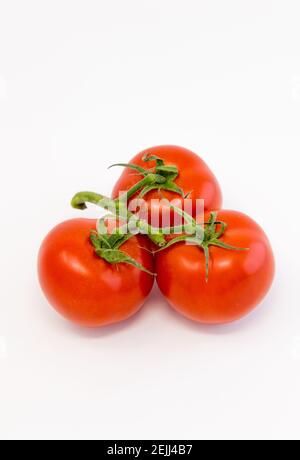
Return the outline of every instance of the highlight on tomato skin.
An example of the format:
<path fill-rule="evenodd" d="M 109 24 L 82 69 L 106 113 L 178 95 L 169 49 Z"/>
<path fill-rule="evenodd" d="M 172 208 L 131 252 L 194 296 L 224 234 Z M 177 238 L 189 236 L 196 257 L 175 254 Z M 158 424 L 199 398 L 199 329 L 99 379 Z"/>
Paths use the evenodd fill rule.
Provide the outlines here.
<path fill-rule="evenodd" d="M 63 316 L 72 322 L 82 326 L 91 327 L 100 327 L 120 322 L 129 318 L 140 310 L 152 290 L 155 277 L 131 265 L 125 264 L 111 265 L 97 256 L 90 241 L 91 230 L 96 230 L 96 220 L 84 219 L 74 219 L 60 224 L 49 233 L 42 244 L 38 259 L 38 271 L 40 283 L 43 291 L 50 304 Z M 122 246 L 122 250 L 152 273 L 154 273 L 154 262 L 152 254 L 147 250 L 149 243 L 146 237 L 139 235 L 133 237 Z"/>
<path fill-rule="evenodd" d="M 245 251 L 233 251 L 215 247 L 210 248 L 209 276 L 207 281 L 205 274 L 205 258 L 203 250 L 195 246 L 180 243 L 156 254 L 156 262 L 157 282 L 160 289 L 172 308 L 189 319 L 204 324 L 220 324 L 229 323 L 240 319 L 256 308 L 266 296 L 272 285 L 275 273 L 275 264 L 273 252 L 268 238 L 260 226 L 248 216 L 237 211 L 221 210 L 218 214 L 218 219 L 227 223 L 228 227 L 221 240 L 226 244 L 249 249 Z"/>
<path fill-rule="evenodd" d="M 134 157 L 129 163 L 139 167 L 148 169 L 155 168 L 155 161 L 145 162 L 145 158 L 150 156 L 157 157 L 163 160 L 166 166 L 173 166 L 177 168 L 178 172 L 178 177 L 174 180 L 174 184 L 182 190 L 183 196 L 168 190 L 161 189 L 152 190 L 143 197 L 149 204 L 152 200 L 151 210 L 155 213 L 153 200 L 160 200 L 164 198 L 170 201 L 177 201 L 176 205 L 180 207 L 186 195 L 193 201 L 193 215 L 196 216 L 196 200 L 204 200 L 204 204 L 205 210 L 217 210 L 222 208 L 222 194 L 220 186 L 216 178 L 205 162 L 196 154 L 189 150 L 178 146 L 167 145 L 154 147 L 143 151 Z M 141 176 L 127 167 L 115 185 L 112 194 L 112 198 L 116 199 L 123 193 L 132 189 L 141 180 Z M 165 209 L 161 204 L 159 210 L 160 214 L 165 212 L 169 214 L 169 208 Z M 137 198 L 139 192 L 132 197 L 132 199 Z"/>

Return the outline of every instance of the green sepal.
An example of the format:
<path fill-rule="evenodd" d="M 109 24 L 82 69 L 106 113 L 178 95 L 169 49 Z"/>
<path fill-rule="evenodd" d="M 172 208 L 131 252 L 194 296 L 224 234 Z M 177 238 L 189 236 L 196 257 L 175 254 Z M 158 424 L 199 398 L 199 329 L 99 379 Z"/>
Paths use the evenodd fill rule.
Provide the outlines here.
<path fill-rule="evenodd" d="M 158 185 L 150 185 L 145 187 L 141 190 L 141 191 L 139 195 L 139 197 L 140 199 L 145 197 L 146 195 L 152 191 L 158 190 L 159 189 L 160 191 L 160 186 L 158 189 Z"/>
<path fill-rule="evenodd" d="M 150 170 L 146 170 L 146 169 L 134 164 L 118 163 L 119 164 L 114 164 L 109 167 L 108 169 L 110 169 L 114 167 L 121 167 L 128 168 L 134 170 L 142 175 L 146 176 L 147 175 L 149 174 Z"/>
<path fill-rule="evenodd" d="M 175 193 L 179 195 L 183 198 L 184 198 L 184 191 L 178 186 L 173 182 L 169 180 L 164 184 L 162 185 L 160 189 L 162 190 L 169 191 Z"/>
<path fill-rule="evenodd" d="M 114 248 L 117 249 L 118 249 L 128 241 L 135 235 L 129 233 L 124 235 L 123 236 L 123 237 L 114 243 Z"/>
<path fill-rule="evenodd" d="M 115 248 L 117 244 L 123 244 L 124 237 L 128 234 L 121 229 L 125 227 L 120 227 L 115 229 L 114 233 L 110 234 L 108 234 L 106 224 L 105 226 L 105 221 L 112 218 L 111 216 L 107 216 L 100 219 L 98 220 L 97 227 L 98 236 L 106 248 Z M 115 221 L 115 218 L 112 219 Z"/>
<path fill-rule="evenodd" d="M 170 191 L 179 195 L 184 198 L 185 194 L 183 190 L 174 183 L 175 179 L 179 176 L 179 171 L 177 167 L 172 165 L 165 165 L 164 161 L 159 157 L 148 154 L 141 159 L 146 163 L 151 162 L 156 162 L 156 167 L 148 169 L 142 167 L 134 164 L 121 163 L 112 165 L 110 168 L 119 166 L 131 169 L 145 178 L 133 186 L 127 193 L 128 198 L 130 198 L 140 191 L 139 197 L 142 198 L 146 196 L 150 192 L 154 190 L 163 190 Z"/>
<path fill-rule="evenodd" d="M 122 263 L 131 265 L 144 272 L 152 276 L 155 276 L 155 274 L 151 272 L 144 267 L 138 262 L 127 254 L 119 250 L 115 249 L 104 249 L 101 253 L 101 258 L 105 260 L 107 262 L 113 265 L 116 265 Z"/>
<path fill-rule="evenodd" d="M 228 226 L 225 222 L 216 222 L 216 224 L 221 226 L 221 228 L 217 233 L 216 231 L 215 238 L 218 239 L 223 236 Z"/>
<path fill-rule="evenodd" d="M 107 234 L 103 235 L 99 232 L 99 230 L 103 229 L 105 218 L 104 218 L 99 221 L 98 230 L 98 234 L 96 231 L 91 231 L 90 236 L 90 240 L 95 250 L 96 255 L 100 258 L 113 265 L 116 265 L 120 263 L 126 263 L 130 265 L 134 266 L 140 270 L 152 276 L 156 276 L 144 267 L 138 262 L 127 254 L 119 249 L 125 242 L 131 239 L 135 235 L 129 234 L 118 234 L 118 233 L 110 235 Z"/>
<path fill-rule="evenodd" d="M 152 155 L 148 153 L 142 159 L 142 161 L 148 163 L 146 162 L 151 162 L 155 161 L 157 166 L 164 166 L 164 161 L 160 158 L 154 155 Z"/>
<path fill-rule="evenodd" d="M 241 248 L 230 245 L 223 242 L 219 240 L 217 240 L 209 243 L 210 245 L 225 249 L 229 250 L 238 251 L 249 251 L 249 248 Z"/>
<path fill-rule="evenodd" d="M 111 247 L 107 238 L 99 233 L 92 231 L 90 235 L 90 239 L 92 243 L 95 248 L 95 250 L 100 250 L 104 248 L 108 249 L 112 248 Z"/>
<path fill-rule="evenodd" d="M 102 250 L 102 245 L 100 239 L 98 235 L 95 231 L 91 231 L 90 236 L 90 240 L 96 251 L 101 250 Z M 109 247 L 108 245 L 107 250 Z"/>
<path fill-rule="evenodd" d="M 211 239 L 212 235 L 214 235 L 216 231 L 216 226 L 217 214 L 216 212 L 212 212 L 206 228 L 205 237 L 205 241 Z"/>
<path fill-rule="evenodd" d="M 156 169 L 156 173 L 168 178 L 168 180 L 173 181 L 178 177 L 179 173 L 178 168 L 175 166 L 158 166 Z"/>

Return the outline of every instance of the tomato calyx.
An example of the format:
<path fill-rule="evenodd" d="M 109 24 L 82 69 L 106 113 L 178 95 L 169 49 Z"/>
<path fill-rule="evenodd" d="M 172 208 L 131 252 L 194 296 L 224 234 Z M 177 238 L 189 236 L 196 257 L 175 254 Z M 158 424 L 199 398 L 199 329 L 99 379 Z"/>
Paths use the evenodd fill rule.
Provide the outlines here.
<path fill-rule="evenodd" d="M 127 241 L 135 235 L 131 234 L 124 234 L 122 231 L 122 227 L 116 229 L 114 233 L 110 234 L 107 234 L 107 228 L 105 224 L 107 217 L 105 217 L 98 221 L 98 226 L 97 231 L 92 230 L 90 236 L 90 240 L 95 250 L 97 256 L 112 265 L 125 264 L 129 264 L 154 277 L 156 275 L 148 270 L 141 264 L 124 252 L 120 250 L 121 246 Z"/>
<path fill-rule="evenodd" d="M 155 190 L 172 192 L 177 194 L 184 198 L 186 197 L 183 190 L 176 185 L 175 181 L 179 175 L 179 169 L 175 166 L 167 166 L 161 158 L 147 153 L 142 159 L 145 163 L 154 162 L 156 163 L 156 167 L 147 169 L 134 164 L 121 163 L 110 166 L 110 168 L 119 166 L 131 169 L 139 176 L 144 177 L 139 182 L 126 192 L 128 199 L 132 198 L 136 193 L 140 192 L 138 197 L 143 198 L 150 192 Z"/>
<path fill-rule="evenodd" d="M 184 218 L 185 224 L 182 226 L 172 228 L 170 233 L 175 234 L 185 232 L 185 233 L 173 238 L 163 247 L 156 251 L 157 253 L 167 249 L 179 243 L 183 243 L 197 246 L 204 251 L 205 259 L 205 265 L 206 283 L 209 279 L 210 253 L 210 247 L 215 246 L 225 250 L 240 251 L 246 251 L 250 249 L 246 248 L 239 248 L 228 244 L 219 239 L 226 233 L 227 226 L 226 222 L 220 221 L 217 220 L 218 212 L 211 212 L 208 222 L 199 223 L 191 216 L 176 206 L 171 206 L 180 216 Z"/>

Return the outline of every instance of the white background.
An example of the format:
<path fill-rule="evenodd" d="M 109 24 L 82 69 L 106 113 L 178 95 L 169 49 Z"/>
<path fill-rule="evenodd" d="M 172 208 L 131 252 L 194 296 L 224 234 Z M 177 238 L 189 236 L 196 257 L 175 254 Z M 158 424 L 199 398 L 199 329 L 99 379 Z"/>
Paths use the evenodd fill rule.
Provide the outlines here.
<path fill-rule="evenodd" d="M 126 439 L 172 438 L 177 439 L 300 439 L 300 383 L 299 220 L 300 86 L 300 0 L 89 0 L 18 0 L 0 0 L 0 153 L 1 157 L 0 346 L 0 437 L 6 439 L 75 438 Z M 212 168 L 222 184 L 226 207 L 247 212 L 264 227 L 273 244 L 277 262 L 277 277 L 271 293 L 259 309 L 241 322 L 224 327 L 203 327 L 187 321 L 172 311 L 156 291 L 141 313 L 124 324 L 96 331 L 74 327 L 62 319 L 49 307 L 40 290 L 36 274 L 36 259 L 40 243 L 48 230 L 61 221 L 82 215 L 69 207 L 69 200 L 78 190 L 89 189 L 109 194 L 120 171 L 107 171 L 106 167 L 114 162 L 125 161 L 144 148 L 167 143 L 182 145 L 199 153 Z M 97 216 L 97 209 L 90 208 L 85 216 Z"/>

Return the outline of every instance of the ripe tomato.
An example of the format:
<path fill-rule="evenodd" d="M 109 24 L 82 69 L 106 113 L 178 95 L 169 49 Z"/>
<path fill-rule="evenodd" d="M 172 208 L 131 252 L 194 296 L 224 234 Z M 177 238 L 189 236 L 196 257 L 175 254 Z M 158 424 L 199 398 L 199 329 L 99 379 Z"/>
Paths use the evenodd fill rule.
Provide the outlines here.
<path fill-rule="evenodd" d="M 155 168 L 156 164 L 155 161 L 145 162 L 144 160 L 146 156 L 155 156 L 163 160 L 166 166 L 176 166 L 180 175 L 173 181 L 184 193 L 184 195 L 189 194 L 188 198 L 192 200 L 192 207 L 191 212 L 195 217 L 196 213 L 196 199 L 203 199 L 206 210 L 214 210 L 222 208 L 222 196 L 220 187 L 214 175 L 202 159 L 194 153 L 182 147 L 170 146 L 159 146 L 144 151 L 135 156 L 130 163 L 137 166 L 148 169 Z M 170 201 L 175 200 L 174 204 L 180 208 L 183 198 L 177 193 L 165 190 L 162 187 L 161 191 L 156 189 L 149 192 L 143 198 L 147 204 L 151 204 L 148 209 L 148 221 L 150 216 L 150 208 L 152 211 L 152 216 L 158 215 L 161 223 L 163 213 L 170 214 L 170 206 L 156 203 L 152 200 L 161 200 L 163 197 Z M 112 198 L 118 198 L 120 193 L 129 191 L 133 187 L 141 180 L 141 176 L 137 172 L 133 173 L 132 169 L 126 168 L 114 188 L 112 194 Z M 142 211 L 142 218 L 147 218 Z M 136 193 L 130 201 L 138 196 Z M 152 220 L 152 225 L 157 226 Z"/>
<path fill-rule="evenodd" d="M 40 250 L 38 264 L 39 277 L 41 286 L 48 300 L 58 312 L 68 319 L 80 325 L 91 327 L 103 326 L 125 320 L 134 314 L 141 308 L 152 289 L 155 278 L 133 266 L 126 264 L 111 265 L 96 255 L 90 240 L 90 231 L 96 229 L 96 221 L 87 219 L 76 219 L 62 223 L 52 230 L 44 241 Z M 147 238 L 140 235 L 133 237 L 124 244 L 121 249 L 151 272 L 154 273 L 154 261 L 152 255 L 144 249 L 148 244 Z"/>
<path fill-rule="evenodd" d="M 218 219 L 227 223 L 228 227 L 220 241 L 239 248 L 248 248 L 248 251 L 234 251 L 211 246 L 210 251 L 209 276 L 206 281 L 205 255 L 201 248 L 183 243 L 179 243 L 157 254 L 156 259 L 157 282 L 163 294 L 174 309 L 188 318 L 202 323 L 213 324 L 232 322 L 241 318 L 257 306 L 263 299 L 269 290 L 273 281 L 275 266 L 272 250 L 267 237 L 261 228 L 250 218 L 239 212 L 223 210 L 218 213 Z"/>

